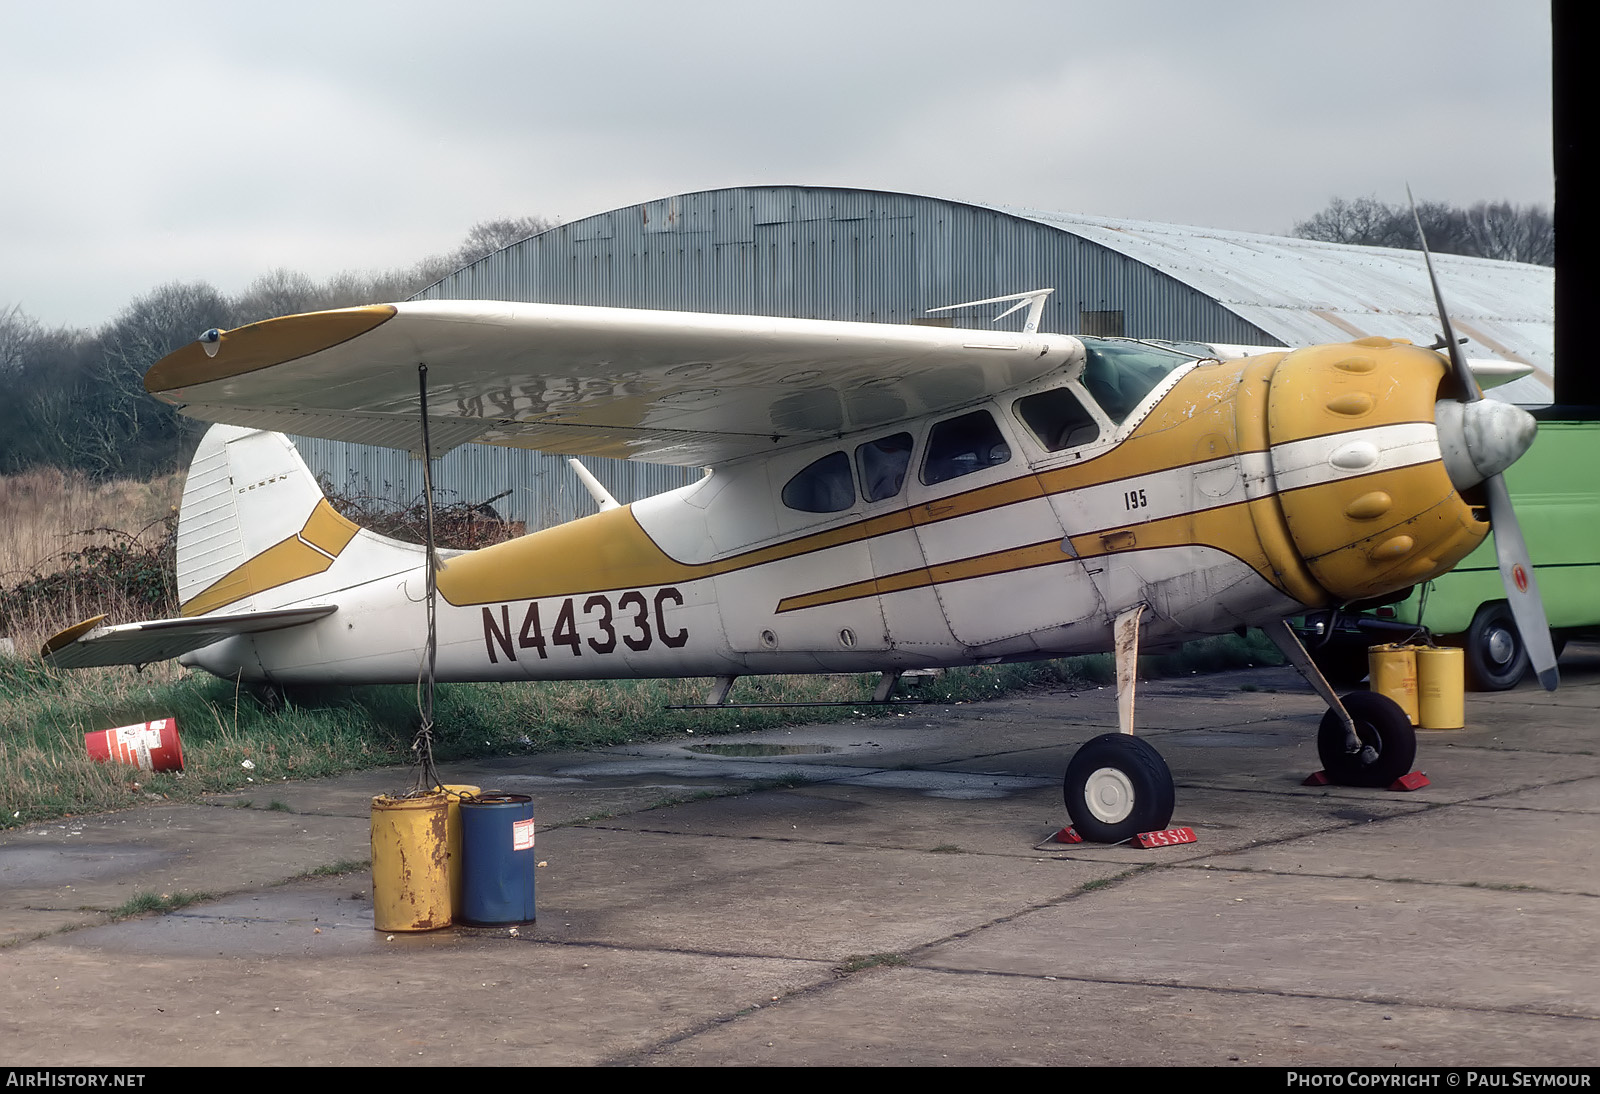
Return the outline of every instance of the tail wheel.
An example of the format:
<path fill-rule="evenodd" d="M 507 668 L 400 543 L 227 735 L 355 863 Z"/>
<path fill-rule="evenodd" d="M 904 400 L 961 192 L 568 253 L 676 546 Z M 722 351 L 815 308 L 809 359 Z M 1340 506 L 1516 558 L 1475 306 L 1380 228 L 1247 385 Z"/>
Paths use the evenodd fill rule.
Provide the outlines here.
<path fill-rule="evenodd" d="M 1170 771 L 1157 750 L 1143 740 L 1126 734 L 1110 733 L 1096 737 L 1080 748 L 1069 762 L 1064 781 L 1065 804 L 1075 830 L 1087 840 L 1106 843 L 1122 842 L 1141 832 L 1163 829 L 1169 824 L 1174 806 L 1174 786 Z"/>
<path fill-rule="evenodd" d="M 1367 692 L 1355 692 L 1343 697 L 1342 702 L 1353 720 L 1362 748 L 1354 753 L 1347 751 L 1345 728 L 1336 711 L 1330 709 L 1322 719 L 1317 740 L 1319 756 L 1329 780 L 1338 785 L 1369 787 L 1386 787 L 1410 771 L 1415 758 L 1416 746 L 1415 732 L 1407 716 L 1397 703 L 1382 694 Z"/>

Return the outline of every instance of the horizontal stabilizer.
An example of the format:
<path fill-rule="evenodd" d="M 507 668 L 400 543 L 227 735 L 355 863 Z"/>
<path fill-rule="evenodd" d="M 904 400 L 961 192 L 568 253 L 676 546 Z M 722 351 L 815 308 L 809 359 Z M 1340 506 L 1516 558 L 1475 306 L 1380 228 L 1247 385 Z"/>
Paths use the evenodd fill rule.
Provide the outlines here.
<path fill-rule="evenodd" d="M 298 608 L 158 620 L 112 626 L 101 625 L 106 616 L 98 616 L 78 624 L 50 638 L 40 652 L 47 665 L 70 669 L 127 664 L 142 665 L 169 659 L 232 636 L 281 629 L 305 624 L 333 613 L 337 606 L 329 604 Z"/>

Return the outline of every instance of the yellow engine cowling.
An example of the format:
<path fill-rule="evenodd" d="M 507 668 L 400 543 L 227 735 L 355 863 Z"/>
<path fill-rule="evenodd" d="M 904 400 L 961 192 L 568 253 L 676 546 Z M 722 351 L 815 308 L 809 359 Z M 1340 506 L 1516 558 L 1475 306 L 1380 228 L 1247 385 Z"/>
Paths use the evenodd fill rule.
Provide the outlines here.
<path fill-rule="evenodd" d="M 1366 338 L 1352 343 L 1317 346 L 1286 354 L 1272 373 L 1267 402 L 1267 429 L 1280 507 L 1290 536 L 1307 570 L 1333 601 L 1342 602 L 1384 594 L 1447 572 L 1481 542 L 1490 528 L 1455 489 L 1437 453 L 1437 429 L 1383 430 L 1381 426 L 1434 426 L 1435 404 L 1448 364 L 1435 352 L 1383 338 Z M 1311 454 L 1331 465 L 1337 477 L 1298 488 L 1288 485 Z M 1417 461 L 1419 447 L 1433 450 L 1433 458 Z"/>

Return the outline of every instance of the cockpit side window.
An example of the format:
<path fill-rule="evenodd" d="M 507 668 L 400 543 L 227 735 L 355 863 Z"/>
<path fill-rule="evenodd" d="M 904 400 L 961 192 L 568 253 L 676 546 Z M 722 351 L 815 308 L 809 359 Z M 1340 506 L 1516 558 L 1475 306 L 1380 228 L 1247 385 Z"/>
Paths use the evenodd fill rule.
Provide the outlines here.
<path fill-rule="evenodd" d="M 1100 430 L 1098 422 L 1070 388 L 1059 387 L 1017 399 L 1012 408 L 1048 451 L 1057 452 L 1091 443 L 1098 438 Z"/>
<path fill-rule="evenodd" d="M 1133 342 L 1114 342 L 1084 338 L 1087 358 L 1082 381 L 1089 394 L 1113 422 L 1120 423 L 1169 372 L 1192 361 L 1193 357 L 1151 345 Z"/>
<path fill-rule="evenodd" d="M 912 453 L 913 439 L 910 433 L 902 432 L 860 445 L 855 451 L 863 498 L 870 503 L 896 496 L 903 486 Z"/>
<path fill-rule="evenodd" d="M 991 415 L 986 411 L 982 410 L 937 423 L 930 431 L 927 450 L 921 472 L 921 480 L 924 485 L 932 485 L 1008 462 L 1011 456 L 1010 448 Z"/>
<path fill-rule="evenodd" d="M 811 513 L 836 513 L 850 509 L 855 503 L 856 497 L 849 458 L 840 450 L 823 457 L 808 465 L 791 478 L 781 492 L 782 503 L 790 509 Z"/>

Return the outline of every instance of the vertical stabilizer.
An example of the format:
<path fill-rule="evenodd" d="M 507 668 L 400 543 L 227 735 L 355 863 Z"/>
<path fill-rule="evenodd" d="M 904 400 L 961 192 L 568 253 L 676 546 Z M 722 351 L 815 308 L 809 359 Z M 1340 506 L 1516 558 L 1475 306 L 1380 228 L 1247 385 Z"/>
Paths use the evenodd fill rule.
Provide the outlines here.
<path fill-rule="evenodd" d="M 176 573 L 183 616 L 203 615 L 226 607 L 229 611 L 264 610 L 290 602 L 294 594 L 284 586 L 327 569 L 359 529 L 338 515 L 325 500 L 315 479 L 292 444 L 281 434 L 218 424 L 206 432 L 192 461 L 183 495 L 176 547 Z"/>

